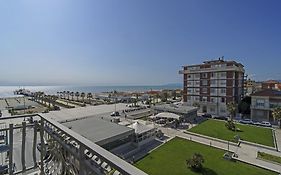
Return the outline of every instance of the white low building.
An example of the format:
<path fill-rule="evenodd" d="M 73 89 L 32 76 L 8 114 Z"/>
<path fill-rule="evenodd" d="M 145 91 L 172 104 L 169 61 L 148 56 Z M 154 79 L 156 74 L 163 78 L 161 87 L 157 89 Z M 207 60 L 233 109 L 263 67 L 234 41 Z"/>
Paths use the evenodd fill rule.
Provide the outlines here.
<path fill-rule="evenodd" d="M 133 128 L 135 131 L 136 136 L 134 141 L 136 142 L 138 146 L 141 146 L 148 143 L 149 142 L 155 139 L 156 135 L 156 129 L 153 124 L 147 125 L 142 124 L 138 121 L 128 126 L 129 128 Z"/>

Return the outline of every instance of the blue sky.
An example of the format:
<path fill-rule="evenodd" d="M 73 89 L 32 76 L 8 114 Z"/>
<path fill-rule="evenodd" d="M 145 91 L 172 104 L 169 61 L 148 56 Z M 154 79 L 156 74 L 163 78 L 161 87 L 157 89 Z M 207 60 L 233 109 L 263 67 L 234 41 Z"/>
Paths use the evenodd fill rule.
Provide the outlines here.
<path fill-rule="evenodd" d="M 0 75 L 0 85 L 122 85 L 154 85 L 181 82 L 182 78 L 177 72 L 183 65 L 200 63 L 207 59 L 214 59 L 222 56 L 226 59 L 233 59 L 244 64 L 247 74 L 258 80 L 275 79 L 281 79 L 281 32 L 281 0 L 173 0 L 46 0 L 10 0 L 8 1 L 0 1 L 0 56 L 1 62 Z"/>

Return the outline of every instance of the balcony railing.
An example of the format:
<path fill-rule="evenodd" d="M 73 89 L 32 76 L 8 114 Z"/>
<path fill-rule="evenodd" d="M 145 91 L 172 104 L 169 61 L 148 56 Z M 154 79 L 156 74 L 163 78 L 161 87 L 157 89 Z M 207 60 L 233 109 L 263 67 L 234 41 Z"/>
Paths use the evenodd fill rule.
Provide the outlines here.
<path fill-rule="evenodd" d="M 59 123 L 49 118 L 35 114 L 37 115 L 30 115 L 11 117 L 6 117 L 0 118 L 0 123 L 4 124 L 4 126 L 9 126 L 0 129 L 2 144 L 0 145 L 2 154 L 7 157 L 7 162 L 2 162 L 0 174 L 27 174 L 37 172 L 37 174 L 48 175 L 58 174 L 69 175 L 90 175 L 95 174 L 99 175 L 103 174 L 138 175 L 145 175 L 147 174 L 122 159 L 85 138 Z M 21 141 L 19 145 L 18 140 L 13 137 L 18 137 L 20 134 Z M 29 122 L 23 121 L 22 123 L 22 119 L 28 119 Z M 16 160 L 15 157 L 20 157 L 20 160 Z M 32 142 L 32 144 L 27 145 L 27 139 L 28 143 Z"/>
<path fill-rule="evenodd" d="M 219 71 L 223 72 L 228 71 L 232 71 L 245 72 L 244 68 L 240 67 L 236 67 L 232 66 L 234 67 L 224 67 L 208 68 L 196 69 L 192 70 L 188 69 L 190 70 L 180 70 L 179 73 L 180 74 L 196 73 L 194 72 L 198 73 L 211 72 L 219 72 Z"/>

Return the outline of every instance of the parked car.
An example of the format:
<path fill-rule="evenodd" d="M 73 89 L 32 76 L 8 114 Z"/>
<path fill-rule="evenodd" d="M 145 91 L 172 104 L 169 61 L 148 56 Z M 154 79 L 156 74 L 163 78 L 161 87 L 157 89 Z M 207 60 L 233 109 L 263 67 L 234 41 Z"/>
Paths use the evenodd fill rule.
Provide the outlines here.
<path fill-rule="evenodd" d="M 56 111 L 60 110 L 60 107 L 55 105 L 54 108 L 55 112 Z"/>
<path fill-rule="evenodd" d="M 245 120 L 240 120 L 239 123 L 246 124 L 254 124 L 254 122 L 250 119 L 243 119 Z"/>
<path fill-rule="evenodd" d="M 207 113 L 206 113 L 202 115 L 202 117 L 207 118 L 212 118 L 212 115 Z"/>
<path fill-rule="evenodd" d="M 262 121 L 260 124 L 260 126 L 268 127 L 272 127 L 271 123 L 270 122 Z"/>
<path fill-rule="evenodd" d="M 120 116 L 119 112 L 115 111 L 117 112 L 113 112 L 112 111 L 111 116 Z"/>
<path fill-rule="evenodd" d="M 214 119 L 223 120 L 227 121 L 229 119 L 227 117 L 223 116 L 215 116 Z"/>
<path fill-rule="evenodd" d="M 253 122 L 254 125 L 260 126 L 261 122 Z"/>

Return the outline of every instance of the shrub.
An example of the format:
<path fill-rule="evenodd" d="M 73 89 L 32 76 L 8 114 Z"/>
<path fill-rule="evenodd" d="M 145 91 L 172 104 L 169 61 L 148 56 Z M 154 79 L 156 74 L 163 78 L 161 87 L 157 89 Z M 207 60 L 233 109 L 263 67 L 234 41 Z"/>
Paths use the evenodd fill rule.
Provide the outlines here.
<path fill-rule="evenodd" d="M 230 120 L 226 122 L 225 125 L 229 130 L 235 131 L 236 130 L 236 126 L 234 122 L 232 121 L 234 120 Z"/>
<path fill-rule="evenodd" d="M 201 171 L 203 167 L 204 159 L 202 155 L 198 153 L 194 153 L 194 154 L 191 159 L 186 160 L 187 166 L 192 169 L 196 171 Z"/>

